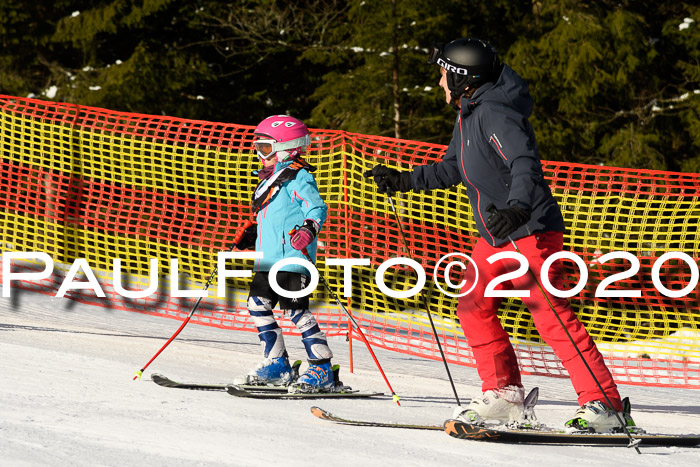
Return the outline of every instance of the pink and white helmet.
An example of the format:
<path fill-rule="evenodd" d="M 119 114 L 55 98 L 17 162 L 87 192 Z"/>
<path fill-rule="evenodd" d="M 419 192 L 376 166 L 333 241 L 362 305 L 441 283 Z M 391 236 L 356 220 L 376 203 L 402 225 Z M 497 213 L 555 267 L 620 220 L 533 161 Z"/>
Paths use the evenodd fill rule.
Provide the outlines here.
<path fill-rule="evenodd" d="M 259 139 L 254 142 L 258 155 L 262 159 L 269 159 L 275 154 L 279 163 L 294 157 L 299 154 L 306 152 L 306 148 L 310 145 L 310 134 L 308 129 L 304 123 L 293 117 L 285 115 L 278 115 L 268 117 L 258 124 L 254 131 L 254 133 Z"/>

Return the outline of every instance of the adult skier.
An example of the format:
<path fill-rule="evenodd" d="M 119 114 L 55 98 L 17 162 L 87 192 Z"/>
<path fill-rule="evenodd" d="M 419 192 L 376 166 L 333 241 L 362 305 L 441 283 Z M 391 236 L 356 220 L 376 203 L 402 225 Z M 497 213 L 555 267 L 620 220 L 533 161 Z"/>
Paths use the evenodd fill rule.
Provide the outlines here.
<path fill-rule="evenodd" d="M 276 262 L 286 258 L 305 258 L 301 250 L 306 248 L 310 256 L 315 260 L 317 245 L 316 238 L 326 218 L 327 207 L 320 195 L 312 172 L 316 169 L 301 158 L 310 144 L 310 134 L 304 123 L 292 116 L 276 115 L 264 119 L 254 130 L 256 152 L 264 167 L 255 172 L 260 180 L 253 194 L 252 207 L 257 223 L 248 228 L 241 242 L 236 245 L 238 249 L 247 249 L 255 246 L 256 251 L 263 252 L 263 259 L 256 259 L 247 305 L 256 326 L 265 359 L 246 375 L 234 380 L 238 384 L 255 384 L 292 385 L 294 390 L 329 390 L 335 385 L 331 363 L 332 354 L 325 335 L 320 329 L 314 316 L 309 309 L 309 297 L 289 298 L 279 295 L 270 287 L 269 271 Z M 282 331 L 275 320 L 272 309 L 278 304 L 300 331 L 308 358 L 309 368 L 294 382 Z M 302 291 L 309 282 L 309 273 L 303 266 L 286 264 L 275 277 L 279 286 L 288 291 Z M 298 226 L 295 234 L 289 233 Z"/>
<path fill-rule="evenodd" d="M 495 419 L 505 423 L 517 421 L 523 416 L 524 391 L 515 352 L 497 314 L 502 298 L 484 296 L 486 285 L 495 278 L 520 266 L 515 260 L 502 260 L 491 264 L 485 259 L 499 252 L 514 249 L 509 239 L 514 239 L 532 271 L 539 272 L 543 263 L 549 256 L 562 250 L 564 223 L 559 207 L 544 178 L 534 133 L 529 121 L 533 106 L 527 83 L 509 66 L 501 63 L 494 47 L 483 40 L 468 38 L 435 45 L 428 62 L 439 65 L 441 76 L 439 84 L 445 92 L 445 100 L 458 111 L 451 141 L 442 160 L 438 163 L 413 167 L 413 171 L 399 171 L 379 164 L 364 175 L 373 178 L 382 192 L 444 189 L 460 183 L 465 185 L 480 236 L 471 255 L 480 272 L 475 290 L 458 300 L 457 314 L 465 335 L 474 355 L 484 395 L 474 398 L 464 409 L 459 406 L 455 415 L 473 424 Z M 530 296 L 521 298 L 531 313 L 540 336 L 550 345 L 569 373 L 580 407 L 566 425 L 571 430 L 606 432 L 622 429 L 614 411 L 619 412 L 629 427 L 634 425 L 628 409 L 624 409 L 615 383 L 598 349 L 566 300 L 549 294 L 547 296 L 611 402 L 610 406 L 560 325 L 539 288 L 527 274 L 511 281 L 514 290 L 530 290 Z M 556 288 L 561 282 L 560 261 L 555 263 L 549 270 L 549 280 Z M 474 283 L 474 272 L 467 270 L 465 291 Z"/>

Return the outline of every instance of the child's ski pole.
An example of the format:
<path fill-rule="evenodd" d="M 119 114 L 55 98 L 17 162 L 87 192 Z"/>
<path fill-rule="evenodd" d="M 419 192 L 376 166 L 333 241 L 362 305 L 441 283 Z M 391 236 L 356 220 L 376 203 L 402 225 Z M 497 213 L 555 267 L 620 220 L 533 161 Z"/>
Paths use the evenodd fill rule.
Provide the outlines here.
<path fill-rule="evenodd" d="M 136 372 L 133 380 L 140 379 L 143 372 L 178 335 L 184 328 L 190 320 L 198 307 L 203 297 L 200 296 L 187 317 L 178 329 L 148 362 L 143 368 Z M 248 219 L 234 239 L 233 243 L 229 249 L 228 252 L 232 251 L 241 240 L 247 228 L 254 224 Z M 218 264 L 213 271 L 205 285 L 203 290 L 207 290 L 213 281 L 218 271 Z"/>
<path fill-rule="evenodd" d="M 399 396 L 394 391 L 385 374 L 371 346 L 354 317 L 348 311 L 338 298 L 316 266 L 315 262 L 310 256 L 307 249 L 303 247 L 302 252 L 309 262 L 311 262 L 317 270 L 321 281 L 342 310 L 346 313 L 350 320 L 357 330 L 368 349 L 389 389 L 392 394 L 392 398 L 400 407 Z M 289 236 L 293 236 L 299 227 L 296 227 L 289 232 Z"/>

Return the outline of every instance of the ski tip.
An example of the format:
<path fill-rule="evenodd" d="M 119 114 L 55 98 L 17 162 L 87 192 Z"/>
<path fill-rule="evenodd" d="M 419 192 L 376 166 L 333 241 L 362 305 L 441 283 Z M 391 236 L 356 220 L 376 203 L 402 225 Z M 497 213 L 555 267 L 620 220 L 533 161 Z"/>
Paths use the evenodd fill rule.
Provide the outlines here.
<path fill-rule="evenodd" d="M 156 373 L 151 373 L 151 381 L 158 385 L 163 387 L 167 387 L 171 388 L 180 386 L 180 384 L 170 379 L 164 375 Z"/>
<path fill-rule="evenodd" d="M 456 436 L 458 432 L 455 426 L 455 425 L 458 421 L 453 419 L 449 419 L 444 422 L 444 430 L 448 435 L 452 436 Z"/>
<path fill-rule="evenodd" d="M 319 418 L 327 418 L 330 414 L 326 411 L 321 408 L 316 406 L 312 406 L 311 409 L 311 413 L 315 416 Z"/>
<path fill-rule="evenodd" d="M 152 381 L 157 384 L 163 386 L 168 386 L 174 384 L 171 380 L 164 375 L 157 373 L 152 373 L 150 377 L 151 377 L 151 381 Z"/>
<path fill-rule="evenodd" d="M 231 395 L 245 397 L 251 397 L 253 398 L 257 396 L 261 398 L 262 394 L 247 390 L 246 388 L 233 384 L 227 384 L 225 387 L 226 392 Z"/>
<path fill-rule="evenodd" d="M 492 439 L 494 440 L 499 438 L 499 433 L 480 426 L 472 425 L 456 419 L 450 419 L 444 422 L 444 429 L 445 433 L 452 437 L 459 439 L 468 439 L 477 440 Z"/>

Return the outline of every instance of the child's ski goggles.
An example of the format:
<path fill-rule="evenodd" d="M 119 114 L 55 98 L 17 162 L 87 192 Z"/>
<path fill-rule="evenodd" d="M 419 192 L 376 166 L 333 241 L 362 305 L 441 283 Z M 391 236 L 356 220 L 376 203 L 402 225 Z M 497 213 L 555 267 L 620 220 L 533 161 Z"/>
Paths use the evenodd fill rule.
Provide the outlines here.
<path fill-rule="evenodd" d="M 254 141 L 254 146 L 259 156 L 263 159 L 269 159 L 279 151 L 284 151 L 293 150 L 300 147 L 305 148 L 310 145 L 310 135 L 306 135 L 286 142 L 278 142 L 273 139 L 261 139 Z"/>

